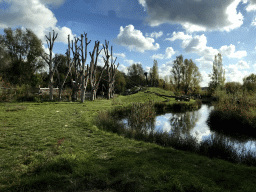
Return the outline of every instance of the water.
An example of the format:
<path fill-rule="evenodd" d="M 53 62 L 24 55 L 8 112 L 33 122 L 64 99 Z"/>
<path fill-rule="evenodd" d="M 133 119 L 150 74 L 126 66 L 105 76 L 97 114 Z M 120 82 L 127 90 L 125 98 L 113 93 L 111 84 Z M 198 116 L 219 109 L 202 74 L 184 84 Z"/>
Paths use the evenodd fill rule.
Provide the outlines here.
<path fill-rule="evenodd" d="M 175 134 L 175 135 L 179 134 L 182 138 L 186 138 L 189 134 L 197 139 L 197 143 L 199 143 L 206 140 L 210 140 L 215 137 L 223 137 L 226 142 L 229 145 L 235 150 L 237 154 L 242 155 L 246 154 L 250 150 L 254 155 L 252 156 L 256 157 L 256 139 L 252 138 L 243 138 L 225 135 L 220 133 L 216 133 L 210 129 L 206 122 L 210 112 L 215 108 L 210 105 L 202 104 L 202 106 L 199 110 L 182 113 L 166 113 L 162 115 L 157 115 L 155 119 L 154 126 L 154 132 L 165 131 L 171 134 Z M 125 125 L 129 124 L 127 118 L 121 120 Z M 244 147 L 244 152 L 241 151 Z"/>

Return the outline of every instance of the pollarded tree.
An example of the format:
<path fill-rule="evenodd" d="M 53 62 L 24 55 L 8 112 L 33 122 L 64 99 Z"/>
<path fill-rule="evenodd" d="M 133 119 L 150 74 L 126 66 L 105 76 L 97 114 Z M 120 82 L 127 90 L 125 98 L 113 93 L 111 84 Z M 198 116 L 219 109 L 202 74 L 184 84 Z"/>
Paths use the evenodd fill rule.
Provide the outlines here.
<path fill-rule="evenodd" d="M 81 51 L 82 69 L 81 73 L 82 77 L 82 81 L 81 86 L 82 84 L 81 95 L 81 102 L 83 103 L 85 99 L 85 93 L 89 77 L 89 65 L 87 64 L 86 76 L 85 73 L 85 64 L 87 57 L 87 48 L 88 44 L 92 41 L 89 41 L 87 44 L 88 39 L 87 38 L 87 32 L 85 35 L 85 52 L 84 54 L 83 39 L 84 36 L 81 33 Z"/>
<path fill-rule="evenodd" d="M 41 56 L 49 66 L 49 80 L 50 96 L 50 100 L 53 100 L 53 78 L 54 72 L 58 66 L 56 65 L 54 69 L 53 66 L 53 62 L 52 53 L 54 42 L 56 39 L 58 34 L 57 33 L 55 37 L 55 33 L 53 29 L 53 36 L 51 39 L 51 34 L 49 31 L 49 37 L 48 37 L 45 35 L 47 39 L 47 43 L 49 50 L 50 54 L 49 55 L 45 53 L 41 55 Z M 48 42 L 49 40 L 49 44 Z"/>
<path fill-rule="evenodd" d="M 98 51 L 99 49 L 99 41 L 95 41 L 95 47 L 94 45 L 93 53 L 89 52 L 91 57 L 90 67 L 89 72 L 89 76 L 91 87 L 91 99 L 93 102 L 96 98 L 96 95 L 99 85 L 103 72 L 106 66 L 106 63 L 104 66 L 102 70 L 98 79 L 98 81 L 96 77 L 97 67 L 97 59 L 101 51 L 102 50 Z M 95 49 L 96 51 L 96 57 L 94 60 Z"/>
<path fill-rule="evenodd" d="M 77 100 L 77 94 L 80 88 L 82 87 L 82 90 L 81 101 L 84 102 L 85 92 L 86 89 L 85 84 L 85 68 L 84 68 L 87 56 L 87 45 L 90 43 L 87 43 L 87 37 L 86 40 L 86 45 L 85 56 L 84 58 L 83 39 L 84 35 L 81 35 L 81 45 L 79 48 L 77 45 L 78 40 L 79 42 L 79 38 L 75 38 L 75 51 L 73 48 L 73 40 L 72 43 L 72 50 L 74 57 L 74 66 L 75 70 L 74 73 L 75 77 L 75 81 L 73 81 L 72 75 L 72 71 L 71 74 L 72 94 L 72 100 L 75 101 Z M 87 64 L 86 87 L 87 85 L 87 84 L 89 76 L 89 68 Z M 82 51 L 82 55 L 79 54 L 80 49 Z M 82 60 L 82 65 L 81 67 L 81 62 Z M 81 55 L 81 59 L 80 58 Z"/>
<path fill-rule="evenodd" d="M 116 71 L 119 65 L 119 62 L 117 66 L 117 68 L 114 64 L 117 58 L 116 58 L 114 62 L 113 63 L 112 49 L 112 45 L 111 48 L 111 55 L 108 54 L 108 46 L 109 42 L 105 41 L 105 46 L 103 45 L 105 53 L 107 59 L 106 59 L 103 57 L 106 67 L 107 66 L 106 70 L 107 70 L 108 77 L 107 84 L 108 93 L 107 97 L 108 99 L 113 98 L 114 86 Z M 109 66 L 109 57 L 111 57 L 111 63 Z"/>

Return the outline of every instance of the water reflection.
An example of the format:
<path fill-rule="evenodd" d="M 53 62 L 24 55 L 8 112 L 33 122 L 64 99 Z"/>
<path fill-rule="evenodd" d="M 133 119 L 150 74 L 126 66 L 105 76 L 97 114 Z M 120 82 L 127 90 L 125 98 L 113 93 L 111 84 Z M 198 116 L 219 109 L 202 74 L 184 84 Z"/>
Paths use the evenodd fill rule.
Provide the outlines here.
<path fill-rule="evenodd" d="M 210 105 L 203 104 L 199 110 L 182 113 L 166 113 L 161 115 L 157 115 L 154 122 L 154 132 L 158 132 L 161 131 L 170 133 L 179 136 L 184 139 L 189 136 L 193 136 L 197 139 L 197 143 L 207 140 L 211 141 L 214 137 L 221 138 L 225 140 L 226 145 L 230 145 L 238 154 L 242 154 L 242 148 L 245 147 L 245 153 L 250 150 L 252 152 L 256 152 L 256 147 L 255 143 L 256 139 L 247 137 L 248 138 L 226 135 L 222 133 L 218 133 L 210 129 L 206 122 L 210 112 L 215 108 Z M 128 122 L 127 119 L 122 120 L 127 126 Z"/>

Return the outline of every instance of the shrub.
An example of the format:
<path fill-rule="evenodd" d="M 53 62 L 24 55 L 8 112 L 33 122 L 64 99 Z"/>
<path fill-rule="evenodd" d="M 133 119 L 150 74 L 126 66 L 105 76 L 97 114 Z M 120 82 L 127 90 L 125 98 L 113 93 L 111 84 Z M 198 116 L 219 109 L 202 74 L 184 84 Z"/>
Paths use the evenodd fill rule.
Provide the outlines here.
<path fill-rule="evenodd" d="M 226 92 L 226 93 L 234 95 L 238 93 L 241 89 L 242 87 L 241 83 L 237 82 L 228 82 L 225 84 Z"/>

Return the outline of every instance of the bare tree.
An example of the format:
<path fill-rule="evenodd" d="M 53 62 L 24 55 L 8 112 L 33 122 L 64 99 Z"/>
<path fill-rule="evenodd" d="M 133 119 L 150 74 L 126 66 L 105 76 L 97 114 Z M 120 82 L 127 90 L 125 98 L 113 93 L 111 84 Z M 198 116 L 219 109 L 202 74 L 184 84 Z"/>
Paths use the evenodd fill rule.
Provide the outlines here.
<path fill-rule="evenodd" d="M 41 55 L 41 56 L 49 66 L 49 73 L 50 81 L 49 79 L 50 91 L 50 100 L 53 100 L 53 77 L 55 69 L 53 69 L 52 60 L 52 51 L 54 43 L 54 42 L 56 39 L 58 34 L 57 33 L 55 37 L 55 33 L 53 29 L 53 36 L 51 39 L 51 32 L 49 32 L 49 37 L 48 37 L 45 35 L 47 39 L 47 44 L 49 49 L 50 55 L 49 55 L 45 53 L 47 55 Z M 49 40 L 50 44 L 48 42 Z M 58 67 L 56 66 L 55 66 L 56 68 Z"/>
<path fill-rule="evenodd" d="M 82 72 L 81 70 L 82 77 L 82 81 L 81 85 L 82 83 L 81 96 L 81 101 L 83 104 L 85 97 L 85 92 L 87 85 L 89 77 L 89 66 L 87 63 L 87 73 L 85 76 L 85 64 L 87 57 L 87 45 L 92 41 L 90 40 L 88 44 L 87 41 L 87 32 L 85 35 L 85 56 L 84 58 L 83 48 L 84 50 L 83 45 L 83 37 L 84 37 L 81 33 L 81 48 L 82 56 L 81 54 L 82 60 L 81 58 L 82 62 Z"/>
<path fill-rule="evenodd" d="M 59 100 L 61 100 L 61 96 L 63 88 L 64 85 L 69 74 L 74 63 L 75 62 L 71 62 L 70 53 L 70 35 L 68 35 L 68 48 L 66 52 L 66 55 L 68 59 L 67 60 L 68 70 L 63 81 L 64 82 L 60 82 L 60 78 L 58 70 L 56 68 L 58 80 L 59 82 L 58 86 L 59 90 Z"/>
<path fill-rule="evenodd" d="M 77 94 L 81 86 L 81 81 L 82 83 L 81 76 L 82 78 L 81 72 L 78 68 L 79 66 L 81 70 L 81 65 L 80 61 L 81 61 L 79 57 L 79 47 L 77 45 L 78 40 L 79 42 L 79 38 L 75 38 L 75 44 L 74 42 L 75 47 L 75 51 L 73 48 L 73 40 L 72 42 L 72 46 L 71 48 L 73 53 L 74 59 L 73 57 L 74 62 L 74 66 L 75 70 L 74 74 L 75 78 L 75 81 L 73 81 L 73 76 L 72 71 L 70 72 L 71 76 L 72 93 L 72 101 L 76 101 L 77 99 Z"/>
<path fill-rule="evenodd" d="M 111 55 L 108 54 L 108 46 L 109 42 L 108 40 L 108 44 L 106 40 L 105 39 L 105 43 L 106 47 L 105 48 L 103 44 L 105 54 L 107 59 L 107 60 L 103 57 L 106 67 L 107 65 L 108 80 L 107 85 L 108 83 L 108 93 L 107 98 L 109 99 L 113 97 L 114 88 L 114 84 L 115 80 L 116 70 L 119 65 L 119 62 L 117 66 L 117 68 L 114 64 L 117 58 L 117 56 L 114 62 L 113 64 L 112 47 L 114 46 L 111 46 Z M 111 64 L 109 67 L 109 57 L 111 57 Z"/>
<path fill-rule="evenodd" d="M 94 48 L 93 53 L 89 52 L 91 57 L 90 68 L 90 72 L 89 76 L 91 85 L 91 99 L 92 101 L 96 99 L 96 94 L 99 84 L 100 81 L 104 70 L 106 66 L 106 63 L 102 69 L 101 73 L 99 77 L 98 82 L 96 78 L 97 64 L 97 59 L 99 55 L 101 50 L 98 53 L 99 45 L 100 42 L 99 41 L 95 41 L 95 45 Z M 95 49 L 97 49 L 96 54 L 96 60 L 94 63 L 94 57 Z"/>

